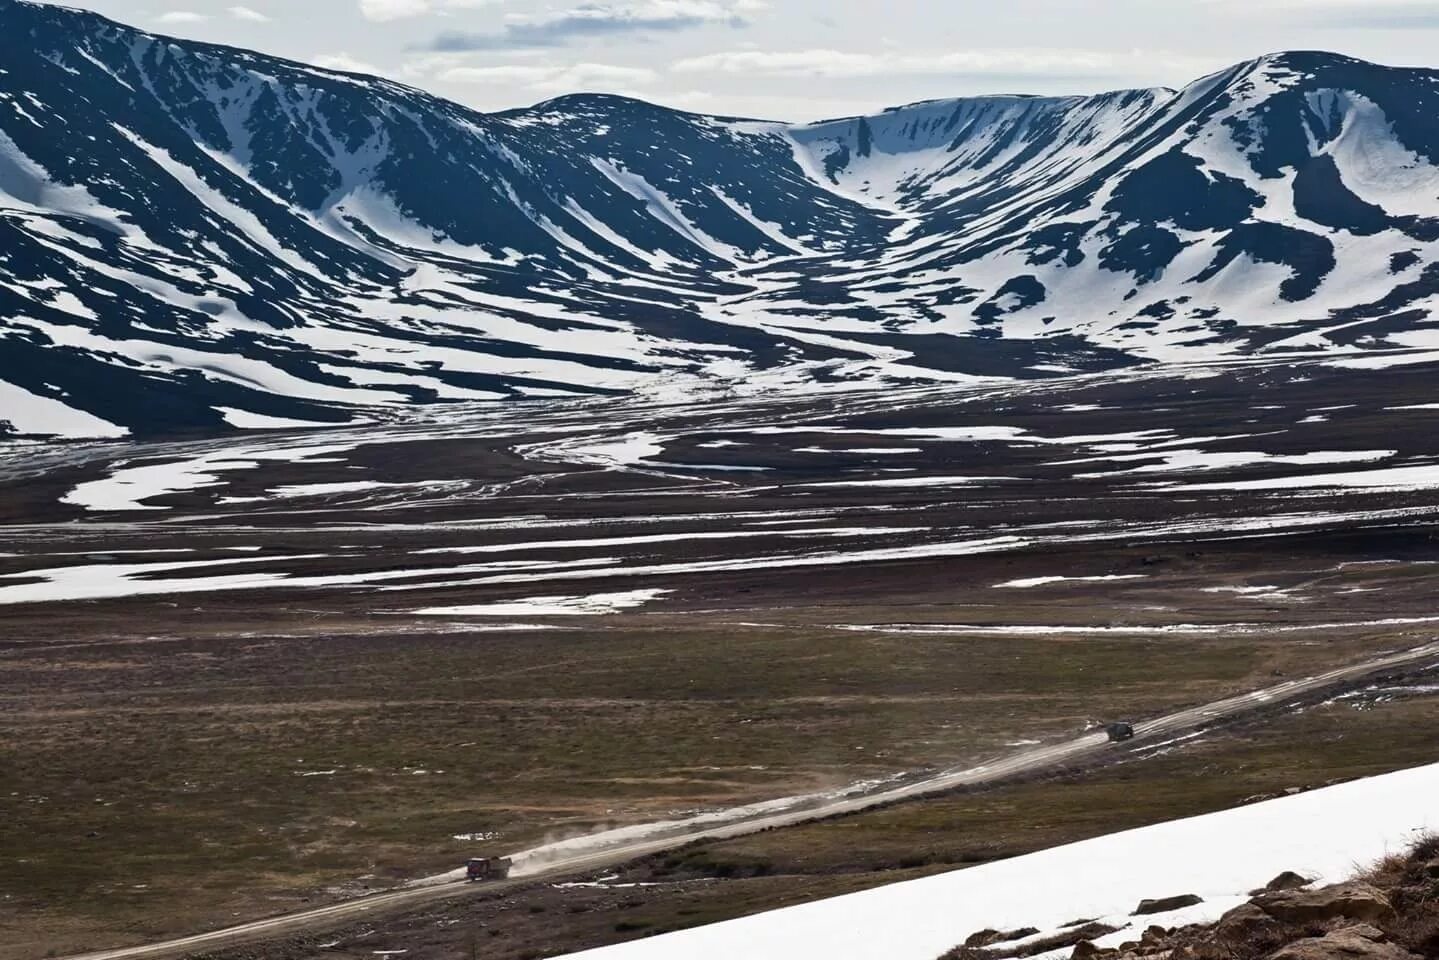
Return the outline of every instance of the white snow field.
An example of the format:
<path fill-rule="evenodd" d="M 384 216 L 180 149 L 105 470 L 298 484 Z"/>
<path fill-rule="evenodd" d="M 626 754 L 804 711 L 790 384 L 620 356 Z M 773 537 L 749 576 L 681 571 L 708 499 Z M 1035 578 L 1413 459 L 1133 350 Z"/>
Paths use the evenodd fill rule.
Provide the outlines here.
<path fill-rule="evenodd" d="M 1113 926 L 1135 925 L 1098 943 L 1109 946 L 1132 938 L 1153 922 L 1169 927 L 1213 920 L 1284 870 L 1294 870 L 1322 882 L 1341 881 L 1389 853 L 1401 851 L 1421 833 L 1439 828 L 1439 763 L 1212 814 L 1119 833 L 990 864 L 709 926 L 571 955 L 592 960 L 780 960 L 934 960 L 978 930 L 1035 927 L 1047 934 L 1079 918 L 1099 918 Z M 1167 914 L 1133 918 L 1128 915 L 1141 899 L 1184 894 L 1202 896 L 1204 904 Z"/>
<path fill-rule="evenodd" d="M 632 591 L 581 596 L 552 596 L 529 598 L 503 603 L 422 609 L 416 612 L 421 615 L 434 616 L 504 616 L 527 615 L 571 616 L 608 614 L 642 606 L 650 601 L 671 591 L 660 589 L 642 589 Z"/>

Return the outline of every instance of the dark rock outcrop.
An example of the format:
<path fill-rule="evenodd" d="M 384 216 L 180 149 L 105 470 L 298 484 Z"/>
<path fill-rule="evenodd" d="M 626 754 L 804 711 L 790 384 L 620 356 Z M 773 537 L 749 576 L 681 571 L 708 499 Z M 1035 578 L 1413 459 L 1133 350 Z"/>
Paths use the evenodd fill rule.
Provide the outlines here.
<path fill-rule="evenodd" d="M 1223 915 L 1214 928 L 1214 940 L 1220 944 L 1235 945 L 1257 943 L 1279 944 L 1284 936 L 1284 925 L 1253 903 L 1246 903 L 1229 911 Z"/>
<path fill-rule="evenodd" d="M 1263 887 L 1250 892 L 1250 896 L 1258 896 L 1267 892 L 1276 892 L 1302 889 L 1309 886 L 1313 882 L 1312 878 L 1306 877 L 1293 871 L 1284 871 L 1273 879 Z"/>
<path fill-rule="evenodd" d="M 1294 924 L 1319 923 L 1341 919 L 1369 923 L 1374 923 L 1393 918 L 1395 911 L 1386 894 L 1370 884 L 1361 880 L 1312 890 L 1289 890 L 1261 895 L 1253 901 L 1260 909 L 1279 920 Z"/>
<path fill-rule="evenodd" d="M 1000 931 L 992 929 L 982 930 L 970 935 L 965 941 L 965 947 L 984 947 L 1021 940 L 1036 935 L 1042 931 L 1031 926 L 1008 931 Z"/>
<path fill-rule="evenodd" d="M 1186 894 L 1161 898 L 1142 900 L 1131 915 L 1136 916 L 1144 916 L 1165 913 L 1204 903 L 1203 898 L 1193 894 Z"/>
<path fill-rule="evenodd" d="M 1302 939 L 1289 944 L 1271 955 L 1270 960 L 1422 960 L 1419 955 L 1386 940 L 1384 933 L 1368 924 L 1333 931 L 1322 937 Z"/>

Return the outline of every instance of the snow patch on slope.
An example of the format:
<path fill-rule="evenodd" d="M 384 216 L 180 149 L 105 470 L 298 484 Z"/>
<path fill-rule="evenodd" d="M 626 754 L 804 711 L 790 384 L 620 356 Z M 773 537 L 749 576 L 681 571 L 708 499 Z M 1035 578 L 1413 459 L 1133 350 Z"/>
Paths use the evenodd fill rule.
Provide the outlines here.
<path fill-rule="evenodd" d="M 1201 906 L 1154 919 L 1167 926 L 1210 921 L 1248 899 L 1247 893 L 1287 869 L 1331 883 L 1348 877 L 1359 867 L 1405 848 L 1422 831 L 1439 827 L 1439 765 L 1432 765 L 1198 817 L 1125 832 L 986 865 L 742 919 L 576 954 L 586 960 L 733 960 L 789 960 L 794 957 L 824 957 L 828 960 L 933 960 L 978 930 L 1029 927 L 1052 931 L 1079 917 L 1099 917 L 1117 925 L 1133 923 L 1129 914 L 1141 899 L 1192 893 L 1205 898 Z M 1138 938 L 1132 927 L 1123 939 Z"/>
<path fill-rule="evenodd" d="M 452 617 L 485 616 L 575 616 L 613 613 L 642 606 L 655 599 L 674 591 L 662 589 L 642 589 L 633 591 L 575 596 L 550 596 L 487 604 L 423 609 L 416 611 L 419 615 Z"/>
<path fill-rule="evenodd" d="M 93 415 L 73 408 L 56 399 L 45 397 L 0 380 L 0 425 L 8 422 L 15 432 L 23 435 L 56 436 L 71 438 L 116 438 L 126 436 L 130 431 Z M 0 436 L 6 431 L 0 426 Z"/>

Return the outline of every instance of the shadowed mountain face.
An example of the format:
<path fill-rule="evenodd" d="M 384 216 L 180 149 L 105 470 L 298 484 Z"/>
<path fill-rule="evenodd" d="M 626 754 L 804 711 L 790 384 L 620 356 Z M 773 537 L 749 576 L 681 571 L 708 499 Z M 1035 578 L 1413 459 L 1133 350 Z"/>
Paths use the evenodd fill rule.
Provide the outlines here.
<path fill-rule="evenodd" d="M 1161 360 L 1439 346 L 1428 308 L 1439 287 L 1439 72 L 1389 69 L 1327 54 L 1282 54 L 1238 66 L 1184 88 L 1069 98 L 991 97 L 917 104 L 870 117 L 799 126 L 699 116 L 611 96 L 568 96 L 527 109 L 485 115 L 384 80 L 325 71 L 237 50 L 153 37 L 86 12 L 0 0 L 0 418 L 13 433 L 97 436 L 351 420 L 357 407 L 694 388 L 767 388 L 847 381 L 1035 377 Z"/>

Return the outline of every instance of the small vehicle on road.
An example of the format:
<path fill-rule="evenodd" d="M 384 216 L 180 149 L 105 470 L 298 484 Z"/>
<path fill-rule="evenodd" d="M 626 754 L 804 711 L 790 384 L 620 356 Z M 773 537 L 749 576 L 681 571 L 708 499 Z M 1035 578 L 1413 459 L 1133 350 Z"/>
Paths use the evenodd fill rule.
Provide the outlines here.
<path fill-rule="evenodd" d="M 512 859 L 503 857 L 490 857 L 486 858 L 471 858 L 466 861 L 466 879 L 471 882 L 501 880 L 507 878 L 513 865 Z"/>
<path fill-rule="evenodd" d="M 1105 726 L 1105 731 L 1110 742 L 1115 743 L 1125 742 L 1134 739 L 1135 731 L 1132 723 L 1127 721 L 1118 721 L 1110 723 Z"/>

